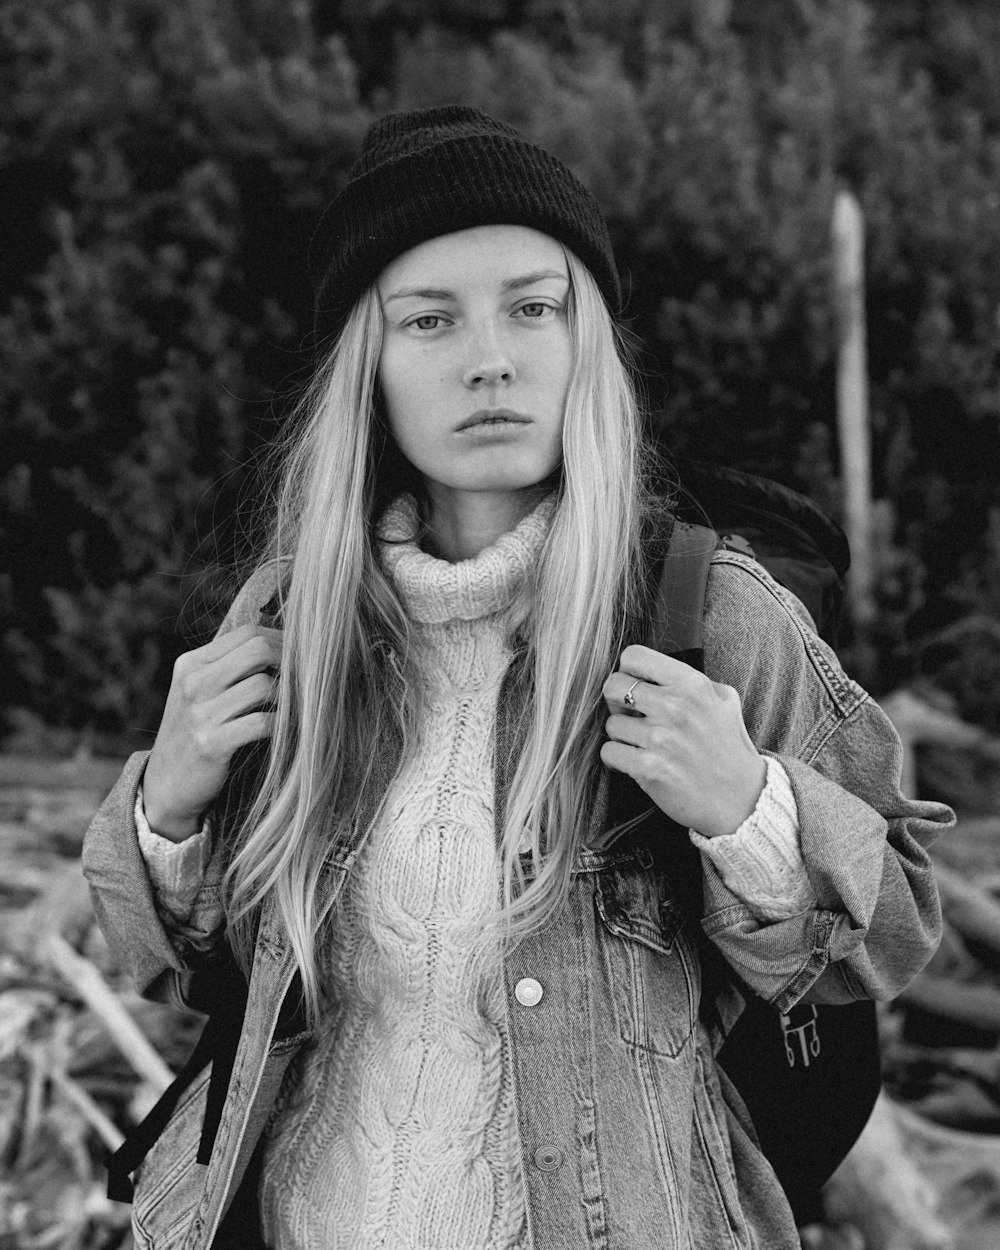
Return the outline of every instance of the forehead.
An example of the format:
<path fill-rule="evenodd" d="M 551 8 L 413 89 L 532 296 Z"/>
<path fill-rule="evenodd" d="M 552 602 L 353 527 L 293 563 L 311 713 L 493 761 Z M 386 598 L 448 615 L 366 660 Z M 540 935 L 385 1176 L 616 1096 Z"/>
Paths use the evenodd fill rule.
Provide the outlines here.
<path fill-rule="evenodd" d="M 378 291 L 385 298 L 394 286 L 430 281 L 440 284 L 446 279 L 451 286 L 463 280 L 503 280 L 522 273 L 550 270 L 569 277 L 563 247 L 555 239 L 532 228 L 502 224 L 476 227 L 427 240 L 396 257 L 382 272 L 377 281 Z"/>

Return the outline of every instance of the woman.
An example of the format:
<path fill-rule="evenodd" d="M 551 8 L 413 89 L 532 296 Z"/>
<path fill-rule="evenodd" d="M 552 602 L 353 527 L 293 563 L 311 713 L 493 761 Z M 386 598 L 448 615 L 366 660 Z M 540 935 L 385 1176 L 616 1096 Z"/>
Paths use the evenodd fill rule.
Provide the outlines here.
<path fill-rule="evenodd" d="M 651 648 L 650 569 L 670 530 L 670 514 L 649 488 L 635 395 L 615 337 L 620 289 L 605 225 L 590 194 L 552 157 L 475 109 L 452 107 L 385 118 L 373 128 L 351 180 L 323 217 L 314 253 L 322 362 L 291 441 L 271 544 L 214 641 L 180 659 L 152 752 L 134 757 L 88 833 L 84 863 L 108 939 L 145 994 L 181 997 L 232 953 L 250 985 L 235 1055 L 188 1086 L 138 1173 L 134 1220 L 138 1245 L 206 1247 L 241 1220 L 275 1250 L 318 1248 L 797 1247 L 789 1207 L 713 1054 L 720 1038 L 699 1013 L 702 968 L 711 946 L 743 982 L 783 1010 L 806 994 L 830 1002 L 895 995 L 929 958 L 939 934 L 937 899 L 924 847 L 951 813 L 899 796 L 899 745 L 882 713 L 841 671 L 793 601 L 751 559 L 724 553 L 713 562 L 704 617 L 709 679 Z M 645 796 L 638 817 L 623 823 L 622 793 L 635 782 Z"/>

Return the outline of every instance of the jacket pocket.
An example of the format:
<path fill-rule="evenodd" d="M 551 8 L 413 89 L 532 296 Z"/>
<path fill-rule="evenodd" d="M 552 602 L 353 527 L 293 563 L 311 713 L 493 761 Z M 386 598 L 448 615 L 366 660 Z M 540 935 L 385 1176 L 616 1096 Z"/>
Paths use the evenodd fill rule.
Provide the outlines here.
<path fill-rule="evenodd" d="M 676 1057 L 692 1037 L 696 1028 L 700 981 L 697 952 L 688 919 L 670 890 L 663 872 L 647 868 L 638 855 L 635 861 L 596 873 L 595 894 L 603 970 L 621 1038 L 628 1044 L 666 1057 Z"/>

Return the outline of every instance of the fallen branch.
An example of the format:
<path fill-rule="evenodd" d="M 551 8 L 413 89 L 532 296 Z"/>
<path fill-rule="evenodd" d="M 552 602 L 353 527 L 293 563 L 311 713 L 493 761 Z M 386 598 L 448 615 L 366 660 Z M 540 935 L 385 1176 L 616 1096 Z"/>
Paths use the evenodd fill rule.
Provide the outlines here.
<path fill-rule="evenodd" d="M 824 1189 L 824 1203 L 828 1219 L 856 1226 L 862 1232 L 867 1250 L 952 1250 L 954 1243 L 952 1235 L 935 1210 L 935 1196 L 913 1157 L 901 1132 L 896 1106 L 882 1093 L 860 1138 Z"/>
<path fill-rule="evenodd" d="M 926 970 L 929 974 L 945 976 L 952 980 L 965 983 L 974 982 L 981 973 L 982 965 L 969 948 L 957 929 L 945 919 L 942 925 L 942 936 L 940 944 Z"/>
<path fill-rule="evenodd" d="M 941 844 L 942 848 L 947 846 L 955 837 L 962 841 L 983 841 L 991 845 L 1000 835 L 1000 817 L 991 815 L 970 817 L 963 815 L 959 825 L 954 833 L 949 834 L 946 840 Z"/>
<path fill-rule="evenodd" d="M 1000 871 L 994 870 L 976 872 L 971 882 L 979 889 L 991 897 L 1000 894 Z M 1000 823 L 998 823 L 997 831 L 998 839 L 1000 841 Z M 994 900 L 1000 902 L 1000 898 Z"/>
<path fill-rule="evenodd" d="M 972 940 L 1000 954 L 1000 904 L 981 888 L 970 883 L 958 873 L 939 862 L 935 867 L 935 877 L 939 890 L 943 913 L 948 922 L 966 938 Z"/>
<path fill-rule="evenodd" d="M 169 1068 L 148 1041 L 94 965 L 57 934 L 52 933 L 45 938 L 43 948 L 50 964 L 102 1022 L 111 1038 L 139 1076 L 160 1094 L 170 1085 L 174 1077 Z"/>
<path fill-rule="evenodd" d="M 120 1131 L 84 1089 L 66 1075 L 51 1068 L 47 1074 L 48 1078 L 59 1091 L 77 1110 L 86 1122 L 91 1125 L 111 1151 L 116 1151 L 125 1139 Z"/>
<path fill-rule="evenodd" d="M 29 1048 L 25 1056 L 28 1072 L 21 1126 L 20 1141 L 16 1162 L 17 1166 L 23 1166 L 29 1158 L 35 1139 L 43 1118 L 45 1067 L 39 1056 L 37 1048 Z"/>
<path fill-rule="evenodd" d="M 916 1006 L 939 1016 L 1000 1034 L 1000 991 L 989 985 L 972 985 L 957 983 L 947 978 L 924 971 L 899 996 L 899 1001 Z"/>
<path fill-rule="evenodd" d="M 954 747 L 980 748 L 993 746 L 993 741 L 990 735 L 980 727 L 968 724 L 953 714 L 936 707 L 908 689 L 901 688 L 881 699 L 880 704 L 889 717 L 904 743 L 922 744 L 933 743 Z"/>

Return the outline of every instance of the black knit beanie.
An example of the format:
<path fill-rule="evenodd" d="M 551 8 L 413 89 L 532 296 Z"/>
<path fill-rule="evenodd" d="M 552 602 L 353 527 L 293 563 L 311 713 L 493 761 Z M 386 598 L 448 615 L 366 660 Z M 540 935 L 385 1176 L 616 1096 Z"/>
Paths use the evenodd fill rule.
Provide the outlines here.
<path fill-rule="evenodd" d="M 606 224 L 594 197 L 566 167 L 511 127 L 474 108 L 456 105 L 387 115 L 372 126 L 347 184 L 324 212 L 310 245 L 309 266 L 316 296 L 315 327 L 317 342 L 324 345 L 338 333 L 353 304 L 391 260 L 425 240 L 480 225 L 511 224 L 532 227 L 566 244 L 589 269 L 613 314 L 620 310 L 621 291 Z"/>

